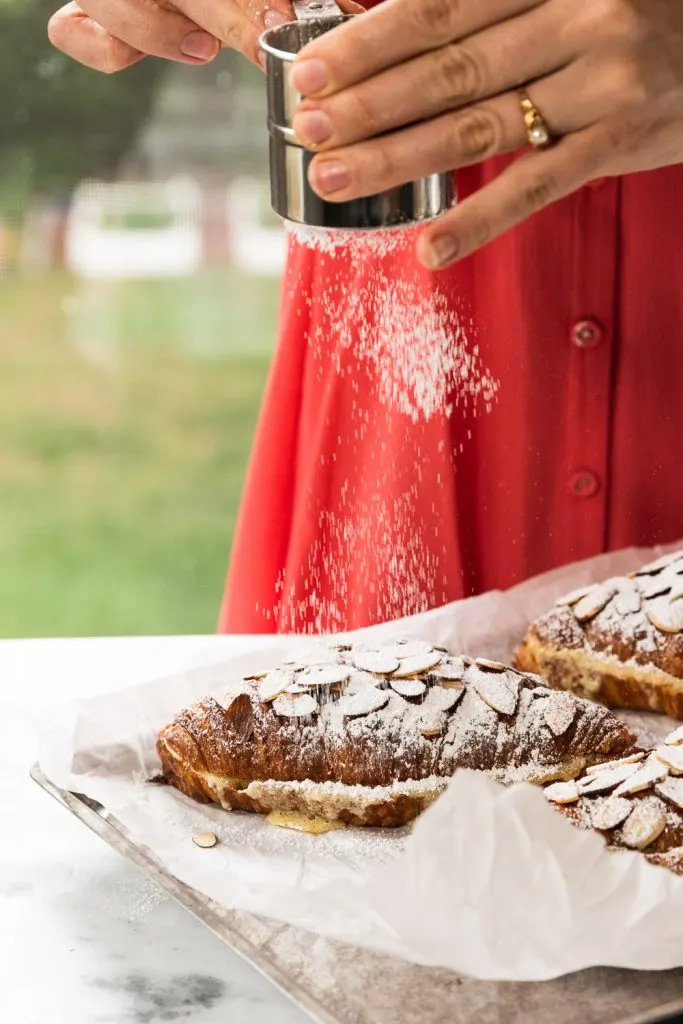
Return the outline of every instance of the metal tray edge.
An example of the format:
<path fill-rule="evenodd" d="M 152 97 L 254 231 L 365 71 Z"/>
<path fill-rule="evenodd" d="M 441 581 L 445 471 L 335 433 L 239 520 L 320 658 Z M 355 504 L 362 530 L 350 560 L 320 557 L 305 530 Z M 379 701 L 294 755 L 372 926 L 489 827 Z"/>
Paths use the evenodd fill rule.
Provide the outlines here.
<path fill-rule="evenodd" d="M 133 843 L 117 825 L 115 817 L 103 817 L 103 809 L 83 795 L 60 789 L 46 777 L 40 765 L 36 762 L 30 770 L 30 776 L 35 783 L 114 849 L 148 875 L 175 900 L 199 920 L 278 989 L 319 1024 L 340 1024 L 339 1019 L 331 1015 L 325 1007 L 263 955 L 260 949 L 245 938 L 225 920 L 226 912 L 211 900 L 167 873 L 163 867 L 146 847 Z"/>

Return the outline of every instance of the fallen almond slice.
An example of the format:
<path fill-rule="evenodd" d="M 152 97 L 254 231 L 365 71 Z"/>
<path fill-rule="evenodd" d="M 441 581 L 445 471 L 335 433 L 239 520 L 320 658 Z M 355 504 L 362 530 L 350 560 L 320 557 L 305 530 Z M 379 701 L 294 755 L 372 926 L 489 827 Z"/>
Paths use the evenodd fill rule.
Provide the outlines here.
<path fill-rule="evenodd" d="M 587 767 L 586 772 L 587 775 L 595 775 L 607 770 L 631 764 L 635 764 L 641 762 L 645 757 L 645 752 L 638 752 L 623 758 Z"/>
<path fill-rule="evenodd" d="M 546 724 L 556 738 L 564 735 L 573 723 L 578 706 L 576 700 L 572 694 L 563 692 L 551 692 L 545 700 L 542 710 Z"/>
<path fill-rule="evenodd" d="M 651 797 L 637 802 L 622 829 L 620 838 L 624 845 L 634 849 L 643 850 L 658 838 L 666 826 L 666 807 L 657 797 Z"/>
<path fill-rule="evenodd" d="M 264 670 L 259 672 L 254 673 L 244 676 L 244 681 L 258 681 L 268 676 L 268 670 Z"/>
<path fill-rule="evenodd" d="M 680 726 L 667 736 L 663 741 L 664 745 L 678 745 L 683 744 L 683 725 Z"/>
<path fill-rule="evenodd" d="M 347 682 L 353 674 L 352 666 L 338 665 L 307 667 L 295 675 L 295 682 L 304 689 L 330 686 Z"/>
<path fill-rule="evenodd" d="M 579 782 L 579 787 L 582 794 L 588 795 L 607 791 L 627 781 L 638 769 L 638 764 L 630 763 L 584 777 Z"/>
<path fill-rule="evenodd" d="M 508 684 L 508 676 L 479 671 L 472 683 L 474 689 L 482 700 L 494 710 L 501 714 L 508 715 L 514 714 L 517 706 L 519 694 L 519 681 L 516 686 Z"/>
<path fill-rule="evenodd" d="M 205 832 L 192 837 L 192 842 L 197 846 L 201 848 L 211 848 L 217 845 L 218 840 L 216 836 L 213 832 Z"/>
<path fill-rule="evenodd" d="M 679 745 L 673 745 L 671 746 L 664 746 L 657 749 L 656 754 L 657 759 L 665 765 L 674 776 L 683 775 L 683 746 Z"/>
<path fill-rule="evenodd" d="M 383 653 L 394 657 L 400 660 L 431 654 L 434 650 L 431 644 L 425 641 L 417 640 L 403 639 L 395 642 L 383 648 Z"/>
<path fill-rule="evenodd" d="M 571 607 L 576 604 L 585 597 L 589 595 L 594 588 L 593 584 L 579 588 L 557 599 L 555 603 L 558 606 L 564 606 Z"/>
<path fill-rule="evenodd" d="M 562 805 L 570 804 L 578 801 L 580 794 L 579 787 L 575 781 L 559 782 L 550 785 L 544 791 L 544 795 L 547 800 L 554 803 Z"/>
<path fill-rule="evenodd" d="M 665 778 L 668 774 L 668 767 L 652 756 L 643 764 L 637 767 L 637 771 L 624 781 L 615 791 L 614 796 L 629 796 L 646 790 Z"/>
<path fill-rule="evenodd" d="M 576 618 L 580 623 L 585 623 L 596 617 L 609 603 L 614 595 L 615 591 L 614 587 L 606 585 L 599 585 L 595 587 L 573 607 L 573 611 Z"/>
<path fill-rule="evenodd" d="M 315 699 L 311 695 L 304 693 L 299 694 L 281 694 L 272 704 L 273 709 L 279 716 L 293 718 L 301 718 L 316 714 L 318 711 L 318 705 Z"/>
<path fill-rule="evenodd" d="M 381 650 L 374 650 L 370 651 L 353 651 L 352 656 L 352 661 L 356 668 L 360 670 L 383 675 L 390 674 L 399 668 L 399 660 L 391 654 Z"/>
<path fill-rule="evenodd" d="M 477 658 L 475 661 L 475 665 L 483 671 L 498 673 L 506 672 L 509 668 L 505 664 L 495 661 L 483 658 Z"/>
<path fill-rule="evenodd" d="M 433 667 L 432 674 L 438 681 L 461 681 L 466 670 L 466 666 L 463 658 L 456 658 L 444 657 L 437 666 Z"/>
<path fill-rule="evenodd" d="M 393 674 L 392 679 L 397 678 L 404 678 L 421 674 L 427 672 L 438 664 L 442 659 L 443 655 L 439 652 L 433 650 L 428 654 L 421 654 L 401 659 L 399 668 Z"/>
<path fill-rule="evenodd" d="M 662 597 L 652 603 L 647 611 L 647 616 L 651 623 L 661 632 L 673 634 L 683 632 L 683 600 L 672 602 Z"/>
<path fill-rule="evenodd" d="M 679 808 L 683 810 L 683 778 L 673 778 L 669 777 L 658 784 L 655 788 L 655 792 Z"/>
<path fill-rule="evenodd" d="M 361 717 L 379 710 L 385 706 L 390 696 L 389 690 L 382 690 L 375 687 L 368 688 L 352 696 L 343 697 L 338 703 L 345 717 Z"/>
<path fill-rule="evenodd" d="M 624 822 L 632 812 L 633 802 L 621 797 L 609 797 L 596 800 L 591 807 L 591 823 L 596 830 L 605 831 L 615 828 Z"/>
<path fill-rule="evenodd" d="M 457 686 L 453 683 L 449 682 L 444 685 L 437 685 L 430 688 L 425 698 L 424 705 L 425 710 L 431 710 L 447 712 L 453 709 L 462 697 L 465 691 L 465 686 L 461 683 Z"/>
<path fill-rule="evenodd" d="M 418 697 L 424 694 L 427 688 L 426 684 L 420 680 L 406 679 L 392 679 L 389 684 L 393 690 L 401 696 L 405 698 L 411 698 Z"/>
<path fill-rule="evenodd" d="M 270 672 L 259 682 L 258 689 L 258 694 L 261 701 L 266 702 L 270 702 L 288 689 L 294 682 L 294 673 L 290 671 L 280 670 L 275 670 Z"/>
<path fill-rule="evenodd" d="M 447 716 L 442 712 L 434 710 L 426 710 L 420 717 L 418 721 L 418 727 L 421 734 L 427 738 L 433 738 L 443 734 L 447 725 Z"/>

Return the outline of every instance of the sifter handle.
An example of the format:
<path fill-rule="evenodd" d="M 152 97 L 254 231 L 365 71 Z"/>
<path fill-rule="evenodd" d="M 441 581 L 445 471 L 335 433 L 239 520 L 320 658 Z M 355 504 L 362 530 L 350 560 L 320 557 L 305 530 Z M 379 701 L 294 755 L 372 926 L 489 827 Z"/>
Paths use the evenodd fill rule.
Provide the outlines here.
<path fill-rule="evenodd" d="M 306 21 L 317 20 L 341 16 L 342 12 L 334 0 L 293 0 L 293 7 L 297 21 Z"/>

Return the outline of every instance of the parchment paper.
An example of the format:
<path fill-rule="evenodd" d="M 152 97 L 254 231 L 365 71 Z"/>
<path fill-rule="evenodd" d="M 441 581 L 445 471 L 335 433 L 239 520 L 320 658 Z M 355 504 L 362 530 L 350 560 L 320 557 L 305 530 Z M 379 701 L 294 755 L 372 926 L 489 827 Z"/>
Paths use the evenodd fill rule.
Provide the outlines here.
<path fill-rule="evenodd" d="M 153 746 L 158 731 L 181 708 L 252 670 L 277 664 L 284 654 L 310 644 L 310 638 L 286 637 L 265 655 L 256 636 L 252 653 L 217 665 L 69 705 L 42 724 L 41 767 L 54 784 L 98 800 L 127 827 L 136 840 L 150 848 L 169 872 L 226 907 L 269 916 L 339 940 L 484 979 L 541 981 L 590 966 L 604 965 L 653 970 L 683 966 L 683 879 L 648 864 L 638 853 L 607 853 L 600 836 L 575 829 L 549 806 L 538 789 L 524 785 L 506 789 L 477 773 L 457 772 L 447 791 L 410 830 L 340 830 L 318 838 L 274 828 L 257 816 L 197 805 L 172 789 L 146 781 L 160 768 Z M 355 637 L 417 636 L 467 654 L 507 660 L 531 621 L 548 609 L 557 596 L 582 584 L 626 572 L 661 554 L 663 550 L 639 551 L 632 549 L 552 572 L 504 593 L 495 592 L 405 620 L 360 631 Z M 659 716 L 635 716 L 638 726 L 662 736 L 672 724 Z M 197 849 L 190 836 L 210 829 L 221 840 L 212 850 Z"/>

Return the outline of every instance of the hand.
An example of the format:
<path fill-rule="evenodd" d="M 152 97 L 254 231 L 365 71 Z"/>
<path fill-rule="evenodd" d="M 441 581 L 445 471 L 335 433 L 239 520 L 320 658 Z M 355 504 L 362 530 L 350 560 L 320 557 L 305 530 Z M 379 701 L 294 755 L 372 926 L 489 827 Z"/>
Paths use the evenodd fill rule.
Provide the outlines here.
<path fill-rule="evenodd" d="M 108 73 L 122 70 L 136 63 L 146 54 L 200 66 L 214 59 L 223 44 L 241 52 L 254 62 L 260 64 L 259 38 L 264 29 L 293 20 L 294 15 L 289 0 L 176 0 L 173 4 L 166 0 L 79 0 L 78 4 L 72 2 L 61 8 L 49 21 L 48 34 L 54 46 L 86 66 Z"/>
<path fill-rule="evenodd" d="M 385 4 L 310 43 L 300 54 L 292 74 L 293 84 L 305 97 L 292 123 L 303 144 L 319 152 L 310 167 L 310 184 L 325 200 L 343 201 L 391 188 L 406 181 L 468 165 L 524 147 L 528 142 L 517 89 L 525 85 L 557 141 L 551 148 L 527 153 L 481 190 L 423 230 L 417 253 L 428 268 L 439 269 L 469 254 L 534 213 L 596 178 L 635 172 L 683 162 L 683 0 L 389 0 Z"/>

